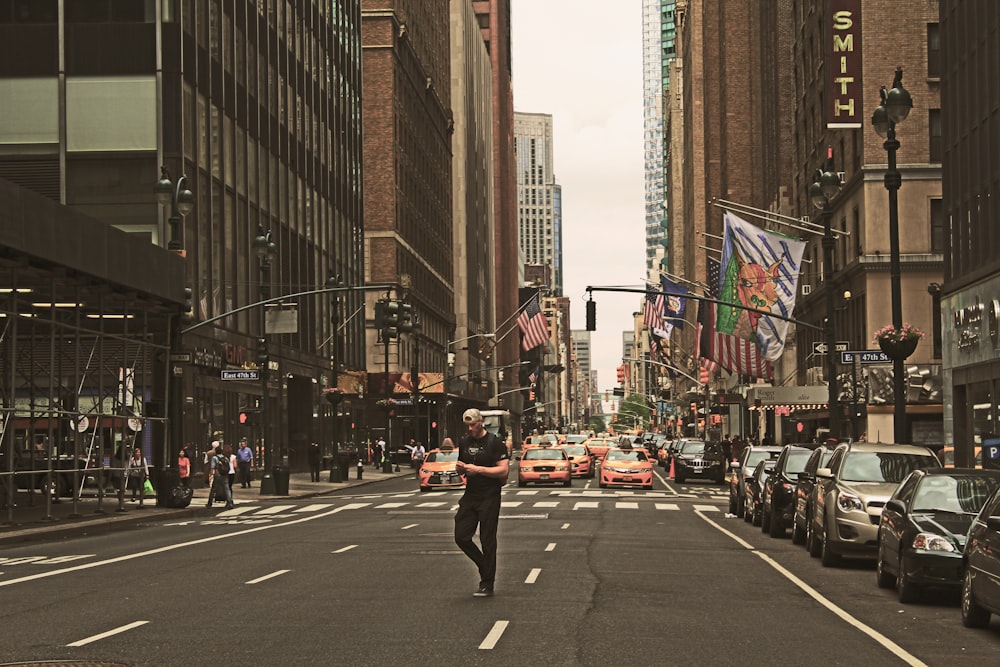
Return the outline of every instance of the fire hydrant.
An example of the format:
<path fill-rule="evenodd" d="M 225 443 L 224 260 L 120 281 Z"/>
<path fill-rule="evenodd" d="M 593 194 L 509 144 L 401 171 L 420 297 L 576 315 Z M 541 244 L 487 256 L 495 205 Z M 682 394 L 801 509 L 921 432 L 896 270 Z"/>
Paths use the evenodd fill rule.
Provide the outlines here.
<path fill-rule="evenodd" d="M 360 481 L 363 477 L 364 463 L 362 459 L 358 458 L 356 469 L 356 479 Z"/>

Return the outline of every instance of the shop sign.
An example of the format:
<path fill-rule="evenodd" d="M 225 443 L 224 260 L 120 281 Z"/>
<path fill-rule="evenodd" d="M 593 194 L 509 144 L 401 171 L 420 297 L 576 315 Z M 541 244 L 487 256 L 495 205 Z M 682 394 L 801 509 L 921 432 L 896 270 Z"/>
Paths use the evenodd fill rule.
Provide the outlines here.
<path fill-rule="evenodd" d="M 987 303 L 983 303 L 977 298 L 976 303 L 965 307 L 954 308 L 951 315 L 955 333 L 955 346 L 962 351 L 969 351 L 977 347 L 984 335 L 988 335 L 994 348 L 1000 340 L 1000 329 L 997 324 L 1000 319 L 1000 300 L 994 299 Z"/>
<path fill-rule="evenodd" d="M 826 113 L 827 127 L 831 129 L 861 128 L 863 124 L 864 105 L 862 91 L 862 53 L 861 0 L 827 0 L 824 22 L 826 28 L 824 32 L 825 46 L 824 51 L 826 79 L 825 83 L 827 104 Z"/>

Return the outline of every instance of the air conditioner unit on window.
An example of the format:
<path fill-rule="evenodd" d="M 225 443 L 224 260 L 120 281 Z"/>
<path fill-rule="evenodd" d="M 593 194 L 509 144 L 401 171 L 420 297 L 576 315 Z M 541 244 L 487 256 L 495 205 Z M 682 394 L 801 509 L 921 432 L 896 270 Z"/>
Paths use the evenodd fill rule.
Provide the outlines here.
<path fill-rule="evenodd" d="M 802 284 L 801 287 L 802 294 L 803 296 L 807 296 L 811 294 L 811 289 L 812 289 L 810 284 Z"/>

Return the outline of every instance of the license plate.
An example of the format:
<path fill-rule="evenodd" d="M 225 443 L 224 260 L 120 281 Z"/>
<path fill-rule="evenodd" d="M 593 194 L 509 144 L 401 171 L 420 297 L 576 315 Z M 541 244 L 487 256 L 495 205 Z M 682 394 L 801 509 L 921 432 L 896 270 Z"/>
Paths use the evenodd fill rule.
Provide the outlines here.
<path fill-rule="evenodd" d="M 539 475 L 541 479 L 548 479 L 550 475 L 543 473 Z"/>
<path fill-rule="evenodd" d="M 631 476 L 626 476 L 622 479 L 626 482 L 628 482 L 632 481 L 632 480 Z"/>

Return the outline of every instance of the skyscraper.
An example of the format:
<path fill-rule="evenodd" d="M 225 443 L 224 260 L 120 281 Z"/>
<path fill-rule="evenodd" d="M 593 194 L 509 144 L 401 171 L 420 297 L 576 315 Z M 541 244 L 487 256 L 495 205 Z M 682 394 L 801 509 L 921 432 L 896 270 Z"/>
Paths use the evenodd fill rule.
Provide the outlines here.
<path fill-rule="evenodd" d="M 554 295 L 562 295 L 563 280 L 561 188 L 556 182 L 554 174 L 552 116 L 548 114 L 515 112 L 514 134 L 517 163 L 519 243 L 527 264 L 539 264 L 551 267 L 553 283 L 550 287 Z"/>

